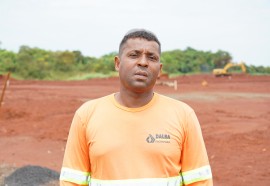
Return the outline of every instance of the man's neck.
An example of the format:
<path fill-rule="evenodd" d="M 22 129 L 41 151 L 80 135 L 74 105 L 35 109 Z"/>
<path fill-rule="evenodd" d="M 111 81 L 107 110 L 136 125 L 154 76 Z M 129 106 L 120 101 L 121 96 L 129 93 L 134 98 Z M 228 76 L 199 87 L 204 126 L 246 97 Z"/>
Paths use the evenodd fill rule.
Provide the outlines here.
<path fill-rule="evenodd" d="M 136 108 L 141 107 L 149 103 L 152 99 L 154 94 L 153 90 L 152 90 L 148 92 L 140 93 L 133 92 L 121 91 L 120 89 L 120 92 L 116 93 L 115 96 L 116 101 L 121 105 L 130 108 Z"/>

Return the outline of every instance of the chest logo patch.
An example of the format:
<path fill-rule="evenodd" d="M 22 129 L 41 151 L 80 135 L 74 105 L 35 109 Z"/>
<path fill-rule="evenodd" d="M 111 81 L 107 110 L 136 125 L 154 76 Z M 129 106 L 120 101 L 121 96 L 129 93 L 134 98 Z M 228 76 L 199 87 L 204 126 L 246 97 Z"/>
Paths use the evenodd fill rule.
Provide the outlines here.
<path fill-rule="evenodd" d="M 154 134 L 156 135 L 149 134 L 147 138 L 146 139 L 147 142 L 150 143 L 170 143 L 170 139 L 171 139 L 169 134 Z"/>

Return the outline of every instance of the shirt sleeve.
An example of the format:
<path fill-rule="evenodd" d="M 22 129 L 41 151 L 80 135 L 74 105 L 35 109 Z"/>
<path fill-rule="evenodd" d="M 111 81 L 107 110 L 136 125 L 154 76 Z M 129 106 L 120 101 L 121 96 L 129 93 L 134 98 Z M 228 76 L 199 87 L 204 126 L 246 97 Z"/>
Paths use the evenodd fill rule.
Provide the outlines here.
<path fill-rule="evenodd" d="M 201 128 L 195 112 L 192 110 L 187 116 L 185 126 L 185 135 L 184 142 L 182 147 L 181 160 L 181 174 L 183 181 L 184 185 L 201 186 L 209 186 L 213 185 L 212 180 L 212 176 L 211 169 L 209 163 L 206 149 L 202 134 Z"/>
<path fill-rule="evenodd" d="M 76 112 L 73 119 L 70 129 L 66 146 L 60 177 L 60 186 L 75 185 L 88 185 L 89 183 L 91 170 L 90 169 L 90 164 L 89 151 L 88 144 L 86 138 L 86 127 L 78 113 L 79 112 Z"/>

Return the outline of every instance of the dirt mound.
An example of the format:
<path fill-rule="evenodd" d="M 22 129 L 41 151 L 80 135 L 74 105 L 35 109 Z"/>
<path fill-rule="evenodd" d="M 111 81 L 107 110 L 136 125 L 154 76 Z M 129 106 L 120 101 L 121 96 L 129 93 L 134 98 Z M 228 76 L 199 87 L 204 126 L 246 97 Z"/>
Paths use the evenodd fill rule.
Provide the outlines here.
<path fill-rule="evenodd" d="M 33 166 L 29 165 L 20 168 L 14 171 L 12 174 L 5 178 L 3 186 L 41 186 L 48 183 L 59 179 L 59 173 L 50 169 L 43 167 L 37 166 Z"/>

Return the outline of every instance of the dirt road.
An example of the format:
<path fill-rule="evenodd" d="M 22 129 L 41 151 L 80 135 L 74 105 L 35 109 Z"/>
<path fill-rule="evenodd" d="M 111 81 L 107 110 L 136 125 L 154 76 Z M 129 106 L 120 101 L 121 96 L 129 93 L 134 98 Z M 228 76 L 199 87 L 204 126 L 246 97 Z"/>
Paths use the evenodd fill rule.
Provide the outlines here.
<path fill-rule="evenodd" d="M 210 75 L 196 75 L 192 76 L 183 76 L 173 79 L 163 79 L 162 82 L 170 82 L 177 80 L 178 89 L 164 85 L 157 85 L 155 91 L 188 103 L 196 112 L 201 124 L 213 173 L 215 185 L 230 186 L 258 185 L 263 186 L 270 185 L 270 76 L 244 76 L 236 75 L 231 78 L 216 78 Z M 11 80 L 6 92 L 3 104 L 0 111 L 0 165 L 14 166 L 19 167 L 25 165 L 41 165 L 59 171 L 61 166 L 64 150 L 69 128 L 74 112 L 83 102 L 118 91 L 118 80 L 114 78 L 71 82 L 23 81 Z M 1 80 L 1 87 L 4 81 Z"/>

